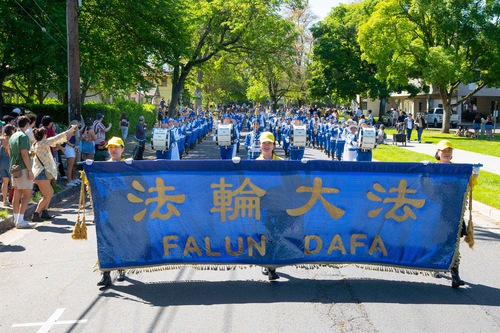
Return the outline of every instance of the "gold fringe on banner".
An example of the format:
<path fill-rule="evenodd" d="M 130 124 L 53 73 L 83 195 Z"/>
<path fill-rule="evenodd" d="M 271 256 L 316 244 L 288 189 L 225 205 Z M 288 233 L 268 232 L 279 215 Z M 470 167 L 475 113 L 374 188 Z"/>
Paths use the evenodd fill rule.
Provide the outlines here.
<path fill-rule="evenodd" d="M 90 205 L 93 210 L 92 199 L 90 193 L 90 187 L 86 176 L 84 171 L 80 171 L 82 181 L 81 185 L 79 201 L 78 208 L 77 220 L 74 229 L 72 233 L 72 239 L 87 239 L 87 229 L 85 219 L 85 214 L 86 200 L 85 189 L 87 189 Z"/>
<path fill-rule="evenodd" d="M 468 206 L 469 212 L 469 219 L 467 227 L 467 234 L 465 238 L 465 242 L 469 244 L 469 248 L 473 249 L 474 243 L 475 245 L 474 236 L 474 227 L 472 217 L 472 197 L 473 189 L 475 185 L 476 182 L 477 184 L 477 176 L 472 174 L 468 189 L 469 196 L 468 200 L 469 200 Z"/>

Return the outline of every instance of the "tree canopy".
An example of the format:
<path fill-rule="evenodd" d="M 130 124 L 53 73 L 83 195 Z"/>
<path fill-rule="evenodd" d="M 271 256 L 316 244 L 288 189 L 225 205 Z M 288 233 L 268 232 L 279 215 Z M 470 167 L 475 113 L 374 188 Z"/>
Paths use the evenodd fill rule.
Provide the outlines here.
<path fill-rule="evenodd" d="M 451 111 L 453 93 L 461 83 L 477 83 L 477 89 L 463 99 L 467 98 L 486 85 L 494 85 L 499 83 L 498 49 L 500 45 L 499 32 L 499 5 L 489 1 L 465 0 L 388 0 L 379 2 L 367 21 L 360 26 L 358 37 L 364 59 L 377 66 L 376 77 L 390 84 L 404 84 L 413 79 L 419 79 L 426 84 L 435 86 L 441 96 L 444 109 L 443 132 L 449 132 L 449 119 Z"/>

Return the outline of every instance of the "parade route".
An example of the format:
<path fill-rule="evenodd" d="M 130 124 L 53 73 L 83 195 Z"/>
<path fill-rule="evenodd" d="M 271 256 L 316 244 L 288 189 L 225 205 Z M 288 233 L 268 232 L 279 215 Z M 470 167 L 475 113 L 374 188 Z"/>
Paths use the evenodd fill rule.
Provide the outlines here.
<path fill-rule="evenodd" d="M 117 274 L 112 272 L 113 285 L 108 288 L 96 287 L 100 275 L 95 266 L 97 260 L 95 228 L 91 210 L 86 210 L 88 240 L 72 240 L 71 233 L 77 217 L 78 197 L 74 195 L 60 200 L 52 210 L 56 216 L 54 220 L 41 223 L 33 230 L 10 230 L 0 236 L 0 311 L 0 332 L 215 332 L 402 332 L 495 332 L 500 330 L 500 285 L 497 278 L 500 273 L 500 267 L 496 264 L 499 250 L 500 226 L 476 215 L 476 244 L 473 251 L 461 242 L 461 276 L 467 283 L 466 288 L 452 289 L 449 275 L 439 279 L 427 275 L 398 273 L 392 270 L 368 270 L 352 265 L 306 269 L 289 266 L 278 269 L 281 279 L 270 283 L 258 267 L 242 266 L 233 270 L 198 270 L 191 267 L 128 274 L 124 282 L 116 281 Z M 184 158 L 217 158 L 218 148 L 208 137 Z M 305 158 L 329 159 L 321 151 L 307 148 Z M 127 142 L 127 155 L 134 147 L 130 138 Z M 152 156 L 153 151 L 147 148 L 145 156 Z M 246 152 L 241 148 L 239 156 L 245 158 Z M 283 157 L 283 150 L 278 146 L 277 153 Z"/>

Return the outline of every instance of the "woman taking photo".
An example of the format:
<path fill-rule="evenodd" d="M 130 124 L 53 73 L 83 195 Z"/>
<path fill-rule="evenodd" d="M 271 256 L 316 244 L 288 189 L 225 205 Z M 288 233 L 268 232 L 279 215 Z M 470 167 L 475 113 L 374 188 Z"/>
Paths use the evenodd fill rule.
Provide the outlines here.
<path fill-rule="evenodd" d="M 54 192 L 51 183 L 51 179 L 57 179 L 57 167 L 54 159 L 52 156 L 50 148 L 67 141 L 69 137 L 73 136 L 78 125 L 72 125 L 68 130 L 53 137 L 47 139 L 47 130 L 44 128 L 33 129 L 33 133 L 36 141 L 34 145 L 33 169 L 34 183 L 39 187 L 42 197 L 37 206 L 32 219 L 33 222 L 40 222 L 51 217 L 48 213 L 47 209 L 49 205 Z"/>

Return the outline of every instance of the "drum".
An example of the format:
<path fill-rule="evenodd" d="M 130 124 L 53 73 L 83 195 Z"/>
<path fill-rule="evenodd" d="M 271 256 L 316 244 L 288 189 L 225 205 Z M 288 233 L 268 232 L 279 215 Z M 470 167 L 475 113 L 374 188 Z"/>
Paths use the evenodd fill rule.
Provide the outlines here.
<path fill-rule="evenodd" d="M 166 151 L 170 149 L 171 137 L 171 131 L 170 129 L 162 128 L 156 128 L 153 130 L 152 137 L 152 146 L 153 150 Z"/>
<path fill-rule="evenodd" d="M 221 146 L 231 146 L 233 143 L 234 138 L 233 137 L 233 125 L 231 124 L 219 124 L 217 128 L 217 141 L 220 147 Z"/>
<path fill-rule="evenodd" d="M 306 125 L 293 125 L 291 136 L 290 140 L 292 144 L 292 146 L 297 147 L 305 147 L 307 143 L 307 129 Z"/>
<path fill-rule="evenodd" d="M 360 149 L 366 149 L 364 150 L 374 149 L 376 146 L 376 130 L 377 129 L 373 128 L 360 127 L 358 131 L 358 133 L 359 141 L 358 139 Z"/>

